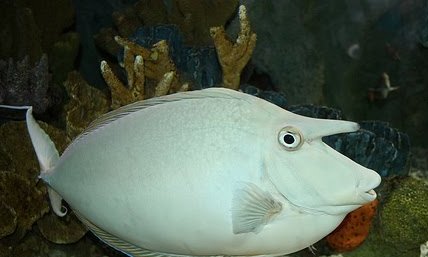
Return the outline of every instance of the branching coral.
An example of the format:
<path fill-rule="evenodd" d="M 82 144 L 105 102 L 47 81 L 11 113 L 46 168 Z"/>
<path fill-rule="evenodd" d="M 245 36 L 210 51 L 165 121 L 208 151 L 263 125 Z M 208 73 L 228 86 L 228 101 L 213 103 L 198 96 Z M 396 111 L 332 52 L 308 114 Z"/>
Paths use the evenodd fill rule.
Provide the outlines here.
<path fill-rule="evenodd" d="M 239 90 L 241 72 L 250 59 L 256 44 L 256 34 L 251 31 L 249 20 L 248 20 L 245 6 L 241 5 L 239 8 L 239 17 L 241 30 L 235 43 L 233 43 L 229 40 L 223 27 L 214 27 L 210 30 L 217 52 L 219 61 L 222 67 L 223 73 L 223 81 L 224 87 Z"/>
<path fill-rule="evenodd" d="M 165 73 L 172 71 L 178 74 L 175 64 L 179 67 L 182 77 L 193 80 L 192 88 L 201 88 L 218 85 L 220 77 L 219 65 L 214 55 L 207 55 L 214 58 L 202 58 L 196 49 L 207 50 L 213 38 L 217 53 L 223 72 L 223 83 L 225 87 L 238 89 L 240 84 L 240 75 L 242 70 L 248 62 L 254 49 L 256 41 L 256 35 L 251 30 L 244 5 L 239 8 L 239 14 L 241 29 L 236 42 L 232 42 L 227 38 L 224 25 L 236 8 L 238 1 L 194 1 L 190 0 L 184 1 L 172 1 L 169 8 L 159 2 L 147 0 L 141 0 L 134 6 L 134 13 L 130 8 L 114 15 L 115 23 L 118 28 L 118 32 L 114 29 L 103 29 L 96 38 L 97 44 L 106 51 L 114 55 L 118 55 L 117 43 L 124 48 L 123 65 L 126 71 L 128 82 L 128 93 L 125 93 L 119 79 L 113 78 L 113 71 L 103 62 L 102 71 L 111 83 L 113 90 L 124 99 L 113 99 L 112 106 L 118 107 L 122 104 L 132 102 L 131 99 L 138 100 L 146 97 L 146 91 L 141 87 L 134 84 L 135 69 L 144 64 L 144 76 L 159 82 Z M 205 45 L 205 47 L 192 47 L 181 44 L 182 36 L 170 37 L 172 33 L 166 25 L 158 25 L 172 23 L 177 26 L 184 35 L 184 39 L 187 43 L 192 42 L 193 45 Z M 146 43 L 140 42 L 138 37 L 151 38 L 161 41 L 153 45 L 151 51 L 160 55 L 158 56 L 152 54 L 149 49 L 154 42 Z M 182 90 L 177 78 L 173 78 L 170 93 Z M 138 24 L 137 15 L 146 27 L 141 27 L 137 30 Z M 151 34 L 147 26 L 156 26 L 155 33 Z M 190 69 L 183 60 L 198 68 Z M 132 34 L 133 41 L 128 40 L 121 37 L 128 37 Z M 173 56 L 176 63 L 172 63 L 169 53 Z M 142 60 L 136 61 L 138 55 L 142 55 Z M 172 46 L 170 53 L 167 44 Z M 114 35 L 116 44 L 111 40 Z M 151 7 L 150 12 L 147 11 L 147 6 Z M 129 32 L 134 29 L 134 33 Z M 212 37 L 210 41 L 208 35 Z M 155 95 L 152 91 L 151 96 Z"/>
<path fill-rule="evenodd" d="M 164 40 L 160 41 L 154 45 L 152 49 L 147 49 L 133 42 L 119 37 L 114 38 L 120 45 L 124 47 L 124 58 L 123 65 L 127 75 L 128 84 L 126 87 L 113 72 L 109 65 L 104 60 L 101 64 L 101 71 L 103 76 L 111 91 L 111 97 L 112 99 L 111 108 L 115 109 L 121 106 L 140 100 L 173 92 L 181 91 L 185 91 L 189 88 L 187 84 L 179 85 L 175 66 L 169 56 L 168 46 Z M 154 93 L 147 92 L 145 85 L 146 77 L 158 82 L 154 89 Z"/>
<path fill-rule="evenodd" d="M 212 43 L 209 34 L 209 28 L 215 26 L 223 26 L 233 15 L 238 4 L 238 0 L 223 0 L 211 1 L 189 0 L 174 0 L 168 5 L 161 1 L 155 0 L 140 0 L 135 4 L 133 8 L 128 8 L 120 12 L 113 14 L 113 18 L 116 29 L 102 30 L 98 36 L 98 46 L 104 47 L 105 43 L 110 41 L 102 34 L 107 33 L 113 33 L 125 37 L 129 37 L 135 30 L 139 26 L 143 24 L 146 26 L 155 26 L 161 24 L 173 24 L 177 25 L 184 35 L 185 40 L 187 44 L 196 45 L 208 45 Z M 114 55 L 118 52 L 109 52 Z M 107 41 L 102 40 L 103 38 Z"/>

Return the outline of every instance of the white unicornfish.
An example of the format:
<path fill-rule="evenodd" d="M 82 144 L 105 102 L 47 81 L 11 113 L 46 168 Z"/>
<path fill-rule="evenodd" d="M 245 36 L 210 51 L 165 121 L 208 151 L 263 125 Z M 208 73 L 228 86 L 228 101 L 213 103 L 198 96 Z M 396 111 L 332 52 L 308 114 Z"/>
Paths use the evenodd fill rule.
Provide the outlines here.
<path fill-rule="evenodd" d="M 339 225 L 346 214 L 376 198 L 373 189 L 380 184 L 380 175 L 354 162 L 323 143 L 322 137 L 339 133 L 352 132 L 359 129 L 358 124 L 349 121 L 315 119 L 294 114 L 254 96 L 223 88 L 211 88 L 204 90 L 178 93 L 133 103 L 106 114 L 95 121 L 59 156 L 55 146 L 33 117 L 29 106 L 26 116 L 29 133 L 41 167 L 41 177 L 48 186 L 53 211 L 60 216 L 66 215 L 60 201 L 64 199 L 76 214 L 98 237 L 113 247 L 131 256 L 219 256 L 275 256 L 291 253 L 307 247 L 324 237 Z"/>

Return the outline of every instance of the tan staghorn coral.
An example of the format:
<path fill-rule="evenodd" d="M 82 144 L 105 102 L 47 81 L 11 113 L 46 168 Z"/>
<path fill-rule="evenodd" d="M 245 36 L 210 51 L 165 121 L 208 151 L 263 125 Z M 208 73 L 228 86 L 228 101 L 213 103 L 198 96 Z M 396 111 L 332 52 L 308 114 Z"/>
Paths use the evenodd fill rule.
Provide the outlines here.
<path fill-rule="evenodd" d="M 209 28 L 215 26 L 223 26 L 235 13 L 239 1 L 235 0 L 218 0 L 214 1 L 186 0 L 174 0 L 167 4 L 165 1 L 153 0 L 141 0 L 136 2 L 134 6 L 120 11 L 113 14 L 114 28 L 102 29 L 95 37 L 97 46 L 114 56 L 119 53 L 118 44 L 113 39 L 112 35 L 119 35 L 122 37 L 128 37 L 134 33 L 141 24 L 145 26 L 157 26 L 163 24 L 173 24 L 177 25 L 183 34 L 186 44 L 197 46 L 203 46 L 211 44 Z"/>
<path fill-rule="evenodd" d="M 114 73 L 106 61 L 101 61 L 101 71 L 103 76 L 111 91 L 111 108 L 115 109 L 121 106 L 140 100 L 173 92 L 184 91 L 188 90 L 188 84 L 180 85 L 177 75 L 175 66 L 170 57 L 167 43 L 163 40 L 155 44 L 151 50 L 147 49 L 131 41 L 117 36 L 115 39 L 118 44 L 124 47 L 124 58 L 122 66 L 126 70 L 128 85 L 124 85 Z M 157 82 L 153 89 L 147 88 L 146 77 Z"/>
<path fill-rule="evenodd" d="M 237 39 L 235 43 L 231 42 L 228 38 L 226 33 L 223 27 L 214 27 L 210 30 L 217 52 L 218 58 L 223 70 L 223 81 L 224 87 L 239 90 L 241 72 L 250 59 L 256 44 L 256 34 L 251 31 L 250 24 L 246 14 L 246 8 L 242 4 L 239 8 L 240 31 Z"/>

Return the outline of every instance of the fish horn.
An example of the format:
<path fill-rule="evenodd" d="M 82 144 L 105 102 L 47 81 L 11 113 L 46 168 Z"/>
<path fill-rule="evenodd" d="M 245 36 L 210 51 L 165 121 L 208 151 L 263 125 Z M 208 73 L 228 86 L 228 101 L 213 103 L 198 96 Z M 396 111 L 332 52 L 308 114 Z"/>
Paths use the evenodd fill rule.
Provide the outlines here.
<path fill-rule="evenodd" d="M 317 119 L 313 118 L 309 118 L 305 117 L 305 120 L 301 121 L 300 127 L 304 129 L 305 138 L 315 140 L 327 136 L 336 134 L 353 132 L 358 131 L 360 127 L 358 123 L 348 121 L 340 120 Z"/>
<path fill-rule="evenodd" d="M 0 105 L 0 108 L 14 109 L 19 110 L 26 110 L 26 121 L 27 127 L 31 140 L 34 149 L 39 162 L 41 172 L 39 177 L 46 181 L 46 177 L 55 165 L 59 159 L 59 155 L 57 150 L 54 144 L 47 134 L 43 130 L 39 125 L 34 118 L 32 114 L 32 106 L 16 106 Z M 48 187 L 48 191 L 52 208 L 55 214 L 62 217 L 67 213 L 67 209 L 62 205 L 62 200 L 61 196 L 50 187 Z"/>

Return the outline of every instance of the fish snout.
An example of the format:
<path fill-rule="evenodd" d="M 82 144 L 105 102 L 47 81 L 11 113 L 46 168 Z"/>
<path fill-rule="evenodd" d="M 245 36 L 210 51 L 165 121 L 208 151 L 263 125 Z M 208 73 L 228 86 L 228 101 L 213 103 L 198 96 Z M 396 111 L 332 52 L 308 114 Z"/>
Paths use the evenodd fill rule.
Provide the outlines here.
<path fill-rule="evenodd" d="M 376 199 L 377 195 L 374 189 L 379 186 L 381 182 L 381 178 L 379 174 L 376 172 L 370 169 L 364 169 L 364 170 L 357 187 L 357 192 L 358 196 L 362 199 L 364 203 L 369 202 L 370 202 Z"/>

